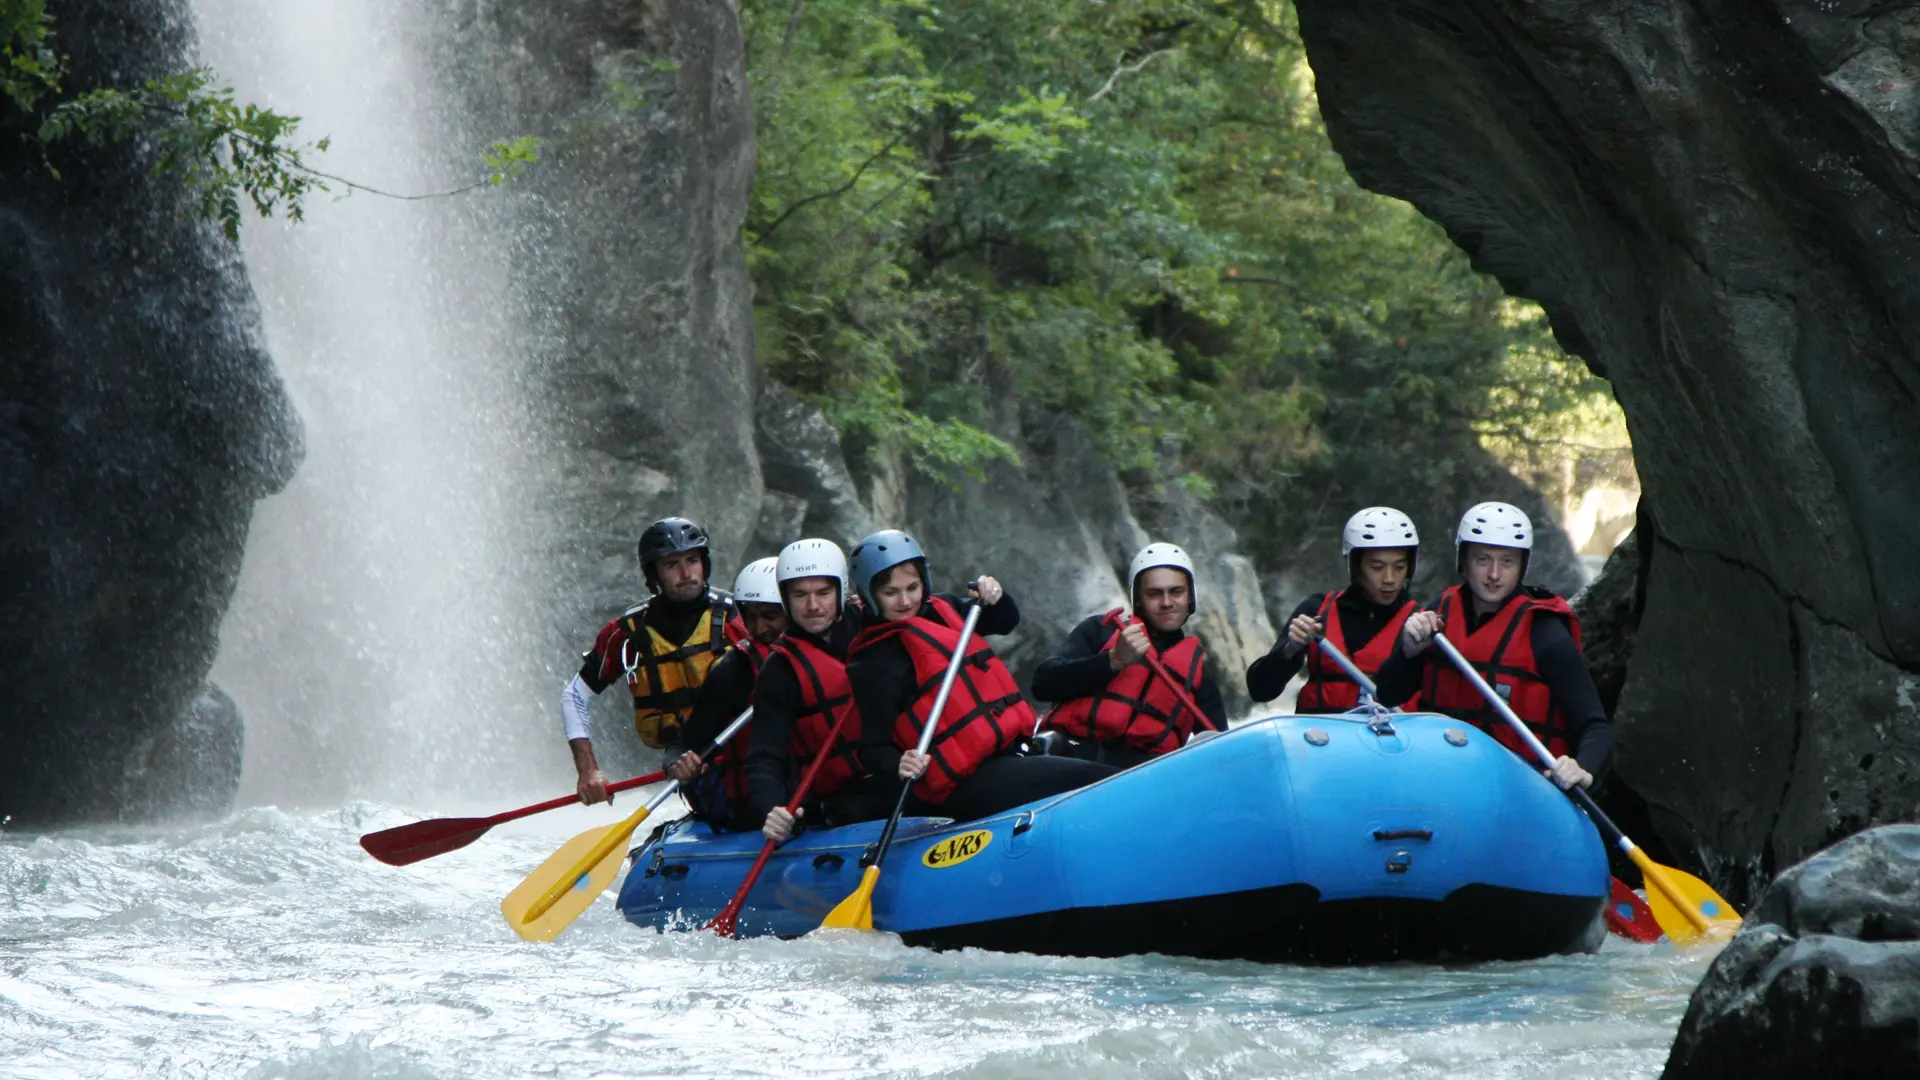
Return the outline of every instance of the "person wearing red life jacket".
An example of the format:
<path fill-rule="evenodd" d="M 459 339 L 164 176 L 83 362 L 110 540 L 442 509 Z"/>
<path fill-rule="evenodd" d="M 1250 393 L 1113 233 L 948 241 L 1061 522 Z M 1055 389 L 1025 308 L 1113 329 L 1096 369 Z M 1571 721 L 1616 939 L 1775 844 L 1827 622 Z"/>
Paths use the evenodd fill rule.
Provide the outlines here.
<path fill-rule="evenodd" d="M 1612 753 L 1613 734 L 1581 651 L 1579 622 L 1566 601 L 1547 590 L 1522 585 L 1534 538 L 1530 519 L 1515 506 L 1490 501 L 1468 509 L 1456 531 L 1456 566 L 1465 583 L 1448 588 L 1430 607 L 1408 617 L 1401 630 L 1398 647 L 1379 670 L 1380 703 L 1394 706 L 1418 693 L 1424 709 L 1448 714 L 1482 729 L 1531 763 L 1533 759 L 1521 741 L 1472 685 L 1431 642 L 1441 632 L 1498 692 L 1556 758 L 1548 773 L 1563 787 L 1589 787 Z"/>
<path fill-rule="evenodd" d="M 776 588 L 787 615 L 788 629 L 771 648 L 754 684 L 750 745 L 743 765 L 746 808 L 741 818 L 755 823 L 770 840 L 785 841 L 801 817 L 836 825 L 885 815 L 898 788 L 891 775 L 893 757 L 866 752 L 860 743 L 860 728 L 847 679 L 845 658 L 860 625 L 859 612 L 846 604 L 847 558 L 837 545 L 824 539 L 802 539 L 784 547 L 776 562 Z M 784 808 L 807 769 L 843 714 L 848 714 L 799 812 L 790 816 Z"/>
<path fill-rule="evenodd" d="M 1340 666 L 1310 644 L 1325 634 L 1364 672 L 1372 678 L 1394 649 L 1403 623 L 1418 607 L 1406 592 L 1415 568 L 1419 538 L 1413 523 L 1404 513 L 1389 507 L 1369 507 L 1354 514 L 1343 527 L 1342 555 L 1350 575 L 1347 588 L 1309 596 L 1291 613 L 1286 632 L 1267 654 L 1255 660 L 1246 673 L 1247 690 L 1256 703 L 1278 698 L 1292 678 L 1304 665 L 1308 678 L 1296 701 L 1296 714 L 1341 713 L 1359 705 L 1359 689 Z"/>
<path fill-rule="evenodd" d="M 706 747 L 751 703 L 758 672 L 787 628 L 786 611 L 780 600 L 777 577 L 777 558 L 768 557 L 746 565 L 734 579 L 733 598 L 737 616 L 724 627 L 730 648 L 705 676 L 691 714 L 668 749 L 669 777 L 679 782 L 694 816 L 721 831 L 759 828 L 760 822 L 749 815 L 743 764 L 752 739 L 752 725 L 738 733 L 709 763 L 693 747 Z"/>
<path fill-rule="evenodd" d="M 1018 608 L 996 579 L 982 575 L 964 596 L 930 593 L 927 560 L 916 541 L 900 530 L 885 530 L 865 538 L 853 551 L 854 581 L 871 620 L 849 651 L 848 673 L 868 748 L 893 758 L 898 782 L 911 784 L 906 813 L 967 821 L 1078 788 L 1115 772 L 1111 767 L 1064 757 L 1025 756 L 1020 749 L 1036 725 L 1036 717 L 1011 675 L 983 638 L 1010 632 L 1019 624 Z M 970 638 L 927 754 L 916 751 L 920 736 L 958 643 L 969 601 L 983 605 L 974 636 Z"/>
<path fill-rule="evenodd" d="M 1032 690 L 1039 700 L 1056 703 L 1043 720 L 1043 729 L 1067 735 L 1069 754 L 1126 769 L 1183 746 L 1196 730 L 1225 731 L 1228 721 L 1218 685 L 1207 673 L 1199 640 L 1185 629 L 1196 608 L 1194 567 L 1186 552 L 1173 544 L 1151 543 L 1134 556 L 1128 571 L 1130 610 L 1119 608 L 1084 619 L 1035 671 Z M 1177 687 L 1159 678 L 1145 662 L 1148 655 L 1155 656 Z M 1184 691 L 1205 715 L 1196 720 L 1176 691 Z"/>

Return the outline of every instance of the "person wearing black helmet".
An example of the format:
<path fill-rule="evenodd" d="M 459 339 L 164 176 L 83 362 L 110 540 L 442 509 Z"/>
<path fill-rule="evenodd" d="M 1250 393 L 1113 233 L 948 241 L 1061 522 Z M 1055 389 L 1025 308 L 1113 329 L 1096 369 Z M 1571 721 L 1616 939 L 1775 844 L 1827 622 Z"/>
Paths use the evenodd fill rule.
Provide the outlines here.
<path fill-rule="evenodd" d="M 723 629 L 734 612 L 729 597 L 708 587 L 711 563 L 707 532 L 686 518 L 670 517 L 651 523 L 640 536 L 637 553 L 650 596 L 604 626 L 561 698 L 563 725 L 575 761 L 580 799 L 590 804 L 607 800 L 606 779 L 593 752 L 590 699 L 623 677 L 633 697 L 635 731 L 644 744 L 659 751 L 670 747 L 693 707 L 698 689 L 729 645 Z"/>

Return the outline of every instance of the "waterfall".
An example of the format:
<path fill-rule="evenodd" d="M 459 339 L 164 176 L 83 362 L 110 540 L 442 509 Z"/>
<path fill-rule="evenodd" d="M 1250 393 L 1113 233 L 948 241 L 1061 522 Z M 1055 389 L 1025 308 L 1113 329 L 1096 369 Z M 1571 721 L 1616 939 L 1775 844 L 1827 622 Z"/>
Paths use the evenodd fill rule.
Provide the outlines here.
<path fill-rule="evenodd" d="M 212 677 L 239 703 L 249 729 L 241 803 L 486 794 L 498 786 L 562 785 L 568 777 L 554 706 L 571 659 L 553 646 L 541 488 L 543 443 L 522 391 L 532 350 L 519 338 L 508 279 L 508 193 L 487 189 L 453 198 L 406 202 L 367 194 L 310 197 L 304 224 L 248 219 L 242 243 L 273 356 L 305 422 L 308 459 L 285 492 L 260 504 Z M 406 194 L 447 190 L 478 177 L 480 148 L 500 133 L 477 136 L 448 111 L 428 60 L 438 27 L 422 5 L 376 0 L 194 0 L 204 60 L 246 100 L 302 117 L 301 137 L 333 139 L 314 165 L 359 182 Z"/>

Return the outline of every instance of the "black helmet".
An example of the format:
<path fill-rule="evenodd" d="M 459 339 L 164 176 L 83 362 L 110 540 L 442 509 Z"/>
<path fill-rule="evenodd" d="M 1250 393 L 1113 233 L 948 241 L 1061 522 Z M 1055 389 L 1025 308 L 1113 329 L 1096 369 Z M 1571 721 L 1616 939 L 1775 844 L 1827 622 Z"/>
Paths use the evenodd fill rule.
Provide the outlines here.
<path fill-rule="evenodd" d="M 704 571 L 711 578 L 711 561 L 708 552 L 710 541 L 704 529 L 687 519 L 678 517 L 668 517 L 654 522 L 643 531 L 638 542 L 638 553 L 647 585 L 651 591 L 658 592 L 657 565 L 659 561 L 670 556 L 696 550 L 701 552 Z"/>

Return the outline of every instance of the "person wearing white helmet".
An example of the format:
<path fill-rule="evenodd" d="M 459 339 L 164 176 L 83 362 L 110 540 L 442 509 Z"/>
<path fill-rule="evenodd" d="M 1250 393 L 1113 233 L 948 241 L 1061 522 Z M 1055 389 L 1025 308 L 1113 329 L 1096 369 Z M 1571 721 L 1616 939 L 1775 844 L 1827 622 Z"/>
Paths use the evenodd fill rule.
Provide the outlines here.
<path fill-rule="evenodd" d="M 560 698 L 562 721 L 577 772 L 577 794 L 585 804 L 608 801 L 607 779 L 599 766 L 593 744 L 590 708 L 593 697 L 624 678 L 632 698 L 635 732 L 646 747 L 667 749 L 692 711 L 699 687 L 728 647 L 723 629 L 734 613 L 727 593 L 709 588 L 710 540 L 704 529 L 686 518 L 670 517 L 653 522 L 640 534 L 637 549 L 642 575 L 651 595 L 603 626 Z"/>
<path fill-rule="evenodd" d="M 1249 694 L 1256 703 L 1274 700 L 1304 665 L 1308 678 L 1296 701 L 1296 713 L 1342 713 L 1359 705 L 1359 688 L 1339 666 L 1310 645 L 1326 635 L 1365 673 L 1373 677 L 1392 651 L 1402 625 L 1418 606 L 1407 593 L 1418 554 L 1418 532 L 1410 518 L 1396 508 L 1377 506 L 1359 510 L 1348 519 L 1342 533 L 1342 557 L 1350 576 L 1347 588 L 1311 595 L 1293 610 L 1285 633 L 1265 656 L 1256 659 L 1245 674 Z"/>
<path fill-rule="evenodd" d="M 733 719 L 750 705 L 758 672 L 787 626 L 786 612 L 780 601 L 776 576 L 777 558 L 769 557 L 747 564 L 734 579 L 733 598 L 737 616 L 724 627 L 731 648 L 709 672 L 696 698 L 693 711 L 667 750 L 668 776 L 679 782 L 694 816 L 721 830 L 757 828 L 759 822 L 746 820 L 742 812 L 747 804 L 743 766 L 751 728 L 742 731 L 708 763 L 692 747 L 709 746 Z"/>
<path fill-rule="evenodd" d="M 1566 601 L 1547 590 L 1522 584 L 1533 544 L 1533 527 L 1526 514 L 1510 504 L 1486 501 L 1467 510 L 1456 531 L 1456 568 L 1464 583 L 1448 588 L 1434 604 L 1408 618 L 1400 631 L 1399 647 L 1381 669 L 1378 680 L 1381 703 L 1393 706 L 1418 694 L 1424 709 L 1445 713 L 1481 728 L 1528 761 L 1530 752 L 1475 688 L 1432 644 L 1433 635 L 1442 632 L 1556 757 L 1550 773 L 1562 787 L 1589 786 L 1610 756 L 1614 737 L 1581 650 L 1580 623 Z"/>
<path fill-rule="evenodd" d="M 886 770 L 892 761 L 879 762 L 863 747 L 846 671 L 847 652 L 861 625 L 857 608 L 848 607 L 848 559 L 837 545 L 825 539 L 804 539 L 788 545 L 779 555 L 776 568 L 777 593 L 787 615 L 787 630 L 773 645 L 754 687 L 750 745 L 745 758 L 746 819 L 755 823 L 769 839 L 784 840 L 808 810 L 836 825 L 865 818 L 897 788 Z M 832 745 L 799 813 L 790 816 L 784 809 L 807 766 L 832 737 Z M 849 716 L 836 735 L 833 730 L 844 714 Z"/>
<path fill-rule="evenodd" d="M 1183 746 L 1196 730 L 1225 731 L 1228 720 L 1219 687 L 1206 670 L 1199 640 L 1185 629 L 1196 608 L 1196 582 L 1192 559 L 1177 545 L 1150 543 L 1132 559 L 1128 573 L 1130 606 L 1083 619 L 1049 658 L 1037 667 L 1032 683 L 1035 698 L 1055 703 L 1042 722 L 1043 729 L 1066 735 L 1069 754 L 1126 768 Z M 1159 678 L 1146 661 L 1153 656 L 1176 685 Z M 1196 718 L 1181 698 L 1189 698 L 1204 715 Z"/>

